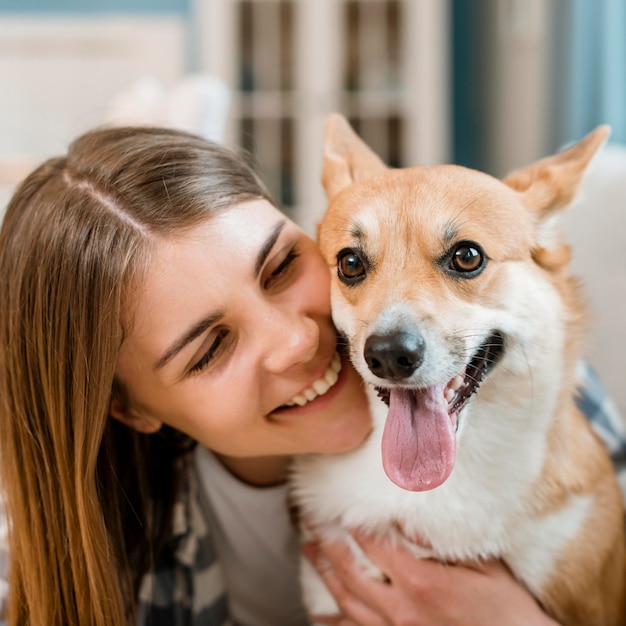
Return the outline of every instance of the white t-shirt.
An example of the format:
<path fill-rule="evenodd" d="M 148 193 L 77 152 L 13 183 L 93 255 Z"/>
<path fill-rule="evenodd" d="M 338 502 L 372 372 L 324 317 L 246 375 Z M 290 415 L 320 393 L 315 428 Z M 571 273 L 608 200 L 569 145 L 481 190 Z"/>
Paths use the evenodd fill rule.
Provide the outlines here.
<path fill-rule="evenodd" d="M 287 490 L 285 485 L 263 488 L 256 488 L 241 482 L 226 470 L 215 456 L 203 446 L 198 446 L 195 453 L 195 464 L 201 488 L 206 496 L 206 507 L 217 553 L 222 567 L 232 618 L 240 626 L 305 626 L 309 624 L 300 597 L 298 566 L 298 538 L 289 518 L 286 504 Z"/>

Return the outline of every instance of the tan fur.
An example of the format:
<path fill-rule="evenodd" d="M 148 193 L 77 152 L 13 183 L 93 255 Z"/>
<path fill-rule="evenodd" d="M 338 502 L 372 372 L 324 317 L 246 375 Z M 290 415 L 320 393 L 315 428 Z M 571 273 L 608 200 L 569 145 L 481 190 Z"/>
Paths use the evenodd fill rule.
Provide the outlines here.
<path fill-rule="evenodd" d="M 375 292 L 369 286 L 345 288 L 334 279 L 333 289 L 352 306 L 361 326 L 377 316 L 381 303 L 392 293 L 427 294 L 432 316 L 444 317 L 458 313 L 449 309 L 451 300 L 470 303 L 477 298 L 496 304 L 509 287 L 506 271 L 492 273 L 480 281 L 445 281 L 433 262 L 460 229 L 464 238 L 482 241 L 494 266 L 515 261 L 548 278 L 564 303 L 565 323 L 564 367 L 557 410 L 547 436 L 547 452 L 540 477 L 529 485 L 526 502 L 537 519 L 563 508 L 572 494 L 593 495 L 593 509 L 577 537 L 563 549 L 546 584 L 537 595 L 544 608 L 561 623 L 568 626 L 613 626 L 626 623 L 624 598 L 625 568 L 624 509 L 612 466 L 605 449 L 573 402 L 576 380 L 575 367 L 580 357 L 585 315 L 577 281 L 568 275 L 569 248 L 550 233 L 543 238 L 537 233 L 547 217 L 570 203 L 589 160 L 608 136 L 609 128 L 601 126 L 572 148 L 512 174 L 501 182 L 481 173 L 454 166 L 422 167 L 390 170 L 354 133 L 344 118 L 334 114 L 327 119 L 323 179 L 331 205 L 320 227 L 320 246 L 334 277 L 337 251 L 352 244 L 364 207 L 378 218 L 378 229 L 366 228 L 362 241 L 366 253 L 376 260 L 370 272 L 375 278 Z M 411 288 L 411 276 L 419 274 L 419 281 Z"/>

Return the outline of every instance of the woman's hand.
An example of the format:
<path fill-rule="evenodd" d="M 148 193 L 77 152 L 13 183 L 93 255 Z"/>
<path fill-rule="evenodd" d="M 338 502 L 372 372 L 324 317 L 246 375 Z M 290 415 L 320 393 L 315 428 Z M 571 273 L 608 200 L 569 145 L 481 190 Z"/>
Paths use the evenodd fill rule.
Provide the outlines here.
<path fill-rule="evenodd" d="M 555 622 L 545 615 L 529 592 L 514 578 L 506 566 L 497 560 L 477 564 L 447 565 L 433 560 L 417 558 L 405 547 L 387 539 L 375 538 L 355 533 L 355 538 L 369 559 L 388 577 L 388 582 L 371 578 L 356 565 L 349 547 L 343 543 L 322 541 L 304 546 L 304 553 L 312 562 L 336 600 L 342 612 L 342 616 L 315 616 L 315 622 L 332 626 L 489 626 L 556 626 Z"/>

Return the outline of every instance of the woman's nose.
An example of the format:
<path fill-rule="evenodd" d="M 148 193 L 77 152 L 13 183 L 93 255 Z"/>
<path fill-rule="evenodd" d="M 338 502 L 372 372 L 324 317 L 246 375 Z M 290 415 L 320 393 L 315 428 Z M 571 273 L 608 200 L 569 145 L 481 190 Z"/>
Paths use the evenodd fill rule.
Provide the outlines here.
<path fill-rule="evenodd" d="M 318 323 L 312 318 L 305 315 L 288 315 L 274 314 L 267 328 L 265 342 L 266 350 L 264 360 L 265 369 L 275 373 L 281 373 L 298 364 L 307 362 L 314 358 L 319 346 L 320 336 L 320 329 Z"/>

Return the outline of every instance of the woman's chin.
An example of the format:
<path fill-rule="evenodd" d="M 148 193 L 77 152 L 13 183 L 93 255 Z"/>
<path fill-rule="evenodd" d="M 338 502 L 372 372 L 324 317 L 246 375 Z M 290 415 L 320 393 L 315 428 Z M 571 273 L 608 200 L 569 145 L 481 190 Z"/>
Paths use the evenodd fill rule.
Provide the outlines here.
<path fill-rule="evenodd" d="M 365 411 L 354 414 L 353 419 L 343 419 L 335 428 L 329 427 L 327 432 L 317 448 L 311 452 L 323 454 L 338 454 L 351 451 L 363 444 L 371 432 L 372 428 L 372 424 L 368 412 Z"/>

